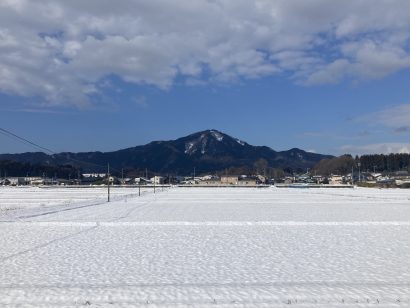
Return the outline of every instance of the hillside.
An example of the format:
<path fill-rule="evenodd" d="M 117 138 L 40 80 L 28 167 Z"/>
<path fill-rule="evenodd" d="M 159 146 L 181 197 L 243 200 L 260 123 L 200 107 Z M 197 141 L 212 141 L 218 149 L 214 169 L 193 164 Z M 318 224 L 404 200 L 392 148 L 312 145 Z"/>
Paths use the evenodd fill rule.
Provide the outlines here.
<path fill-rule="evenodd" d="M 329 158 L 333 156 L 306 152 L 296 148 L 285 151 L 277 151 L 265 146 L 254 146 L 216 130 L 205 130 L 175 140 L 165 141 L 154 141 L 148 144 L 110 152 L 102 152 L 62 153 L 51 155 L 42 153 L 0 154 L 0 160 L 9 160 L 26 163 L 56 166 L 61 165 L 70 165 L 81 168 L 85 171 L 103 171 L 108 162 L 115 169 L 142 170 L 146 168 L 151 171 L 164 173 L 169 172 L 181 174 L 190 174 L 195 166 L 198 173 L 212 172 L 234 167 L 246 167 L 253 168 L 257 162 L 262 160 L 267 168 L 285 168 L 295 170 L 301 170 L 312 167 L 324 158 Z"/>

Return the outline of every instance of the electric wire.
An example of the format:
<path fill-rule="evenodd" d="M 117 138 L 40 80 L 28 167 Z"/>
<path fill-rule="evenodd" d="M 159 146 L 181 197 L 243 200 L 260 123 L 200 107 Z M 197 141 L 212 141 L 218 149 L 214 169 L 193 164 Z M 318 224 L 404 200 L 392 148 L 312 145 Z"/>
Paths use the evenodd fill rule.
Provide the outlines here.
<path fill-rule="evenodd" d="M 49 149 L 39 145 L 25 138 L 19 136 L 3 128 L 0 128 L 0 130 L 3 134 L 12 138 L 17 139 L 22 142 L 30 145 L 47 152 L 54 154 L 56 154 L 57 153 Z"/>
<path fill-rule="evenodd" d="M 57 152 L 50 149 L 42 146 L 36 143 L 18 135 L 17 134 L 3 128 L 0 128 L 0 133 L 18 141 L 27 144 L 32 147 L 45 151 L 51 154 L 51 155 L 55 155 L 59 154 Z M 67 160 L 90 166 L 98 167 L 102 168 L 106 168 L 108 166 L 105 166 L 93 163 L 80 160 L 73 158 L 69 156 L 69 153 L 61 153 L 58 155 L 65 155 Z M 110 169 L 115 170 L 113 171 L 121 172 L 121 171 L 117 169 L 110 166 Z"/>

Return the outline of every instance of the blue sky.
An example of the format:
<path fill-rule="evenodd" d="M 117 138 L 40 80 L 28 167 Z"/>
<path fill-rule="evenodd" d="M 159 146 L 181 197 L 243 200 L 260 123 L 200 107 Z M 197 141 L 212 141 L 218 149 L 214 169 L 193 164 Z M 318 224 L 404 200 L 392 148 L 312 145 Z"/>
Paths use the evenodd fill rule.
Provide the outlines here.
<path fill-rule="evenodd" d="M 178 1 L 171 5 L 164 1 L 153 1 L 148 4 L 130 0 L 115 5 L 110 1 L 45 1 L 32 2 L 7 0 L 0 5 L 0 126 L 56 151 L 109 151 L 147 143 L 153 140 L 175 139 L 197 131 L 214 128 L 255 145 L 267 145 L 278 151 L 295 147 L 327 154 L 409 152 L 410 120 L 410 3 L 406 1 L 284 1 Z M 0 134 L 0 153 L 32 151 L 29 147 Z"/>

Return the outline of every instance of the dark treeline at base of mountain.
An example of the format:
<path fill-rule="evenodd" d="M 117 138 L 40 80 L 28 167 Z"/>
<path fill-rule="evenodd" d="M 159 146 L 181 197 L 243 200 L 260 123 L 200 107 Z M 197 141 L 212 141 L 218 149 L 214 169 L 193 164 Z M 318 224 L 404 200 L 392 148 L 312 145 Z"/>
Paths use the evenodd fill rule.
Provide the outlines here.
<path fill-rule="evenodd" d="M 37 164 L 23 163 L 6 160 L 0 160 L 0 179 L 4 177 L 44 177 L 49 178 L 72 179 L 82 178 L 82 174 L 86 172 L 84 169 L 74 167 L 69 165 L 59 166 L 52 166 Z M 282 168 L 271 168 L 267 167 L 266 160 L 261 159 L 252 166 L 248 166 L 232 167 L 211 172 L 212 174 L 220 176 L 225 175 L 243 175 L 264 174 L 271 178 L 280 178 L 287 174 L 291 174 L 297 171 L 285 169 L 289 172 L 285 172 Z M 153 171 L 149 169 L 130 169 L 126 168 L 121 170 L 110 170 L 110 174 L 120 177 L 123 176 L 127 178 L 144 177 L 151 177 L 158 174 L 175 176 L 175 173 L 161 173 Z M 206 173 L 197 171 L 196 175 L 203 175 Z M 192 172 L 183 175 L 192 176 Z M 299 169 L 299 173 L 304 170 Z M 105 169 L 103 173 L 107 172 Z"/>
<path fill-rule="evenodd" d="M 81 174 L 81 170 L 75 168 L 69 165 L 63 166 L 49 166 L 37 164 L 21 163 L 13 161 L 5 160 L 0 160 L 0 178 L 9 176 L 14 177 L 49 177 L 62 178 L 66 179 L 71 178 L 76 178 Z"/>
<path fill-rule="evenodd" d="M 355 158 L 348 154 L 337 157 L 323 159 L 310 170 L 311 173 L 326 176 L 333 174 L 345 175 L 352 172 L 352 168 L 357 171 L 359 162 L 362 171 L 377 172 L 381 173 L 401 171 L 406 171 L 410 172 L 410 154 L 393 154 L 385 155 L 381 154 L 357 156 Z M 37 164 L 23 163 L 6 160 L 0 160 L 0 178 L 9 176 L 16 177 L 43 177 L 69 179 L 77 179 L 85 171 L 81 168 L 76 168 L 70 165 L 62 165 L 54 166 Z M 268 161 L 264 159 L 260 159 L 250 166 L 235 166 L 211 172 L 217 175 L 242 175 L 263 174 L 270 178 L 278 179 L 288 175 L 300 173 L 304 173 L 307 169 L 276 168 L 270 167 Z M 123 169 L 123 174 L 118 170 L 112 170 L 111 174 L 118 176 L 124 175 L 126 177 L 138 177 L 147 175 L 148 177 L 161 173 L 148 169 L 131 169 Z M 196 175 L 201 175 L 206 174 L 199 169 Z M 185 175 L 192 175 L 193 172 L 184 174 Z M 172 176 L 176 173 L 168 173 Z"/>
<path fill-rule="evenodd" d="M 0 160 L 0 179 L 4 177 L 41 177 L 67 179 L 74 179 L 81 178 L 83 173 L 87 173 L 91 171 L 67 165 L 61 166 L 53 166 L 37 164 L 23 163 L 7 160 Z M 197 170 L 196 175 L 204 175 L 209 173 L 220 176 L 225 175 L 246 175 L 263 174 L 271 178 L 281 178 L 287 174 L 300 173 L 304 172 L 307 170 L 299 168 L 297 170 L 277 168 L 270 168 L 268 165 L 266 160 L 262 159 L 256 161 L 253 166 L 245 166 L 231 167 L 220 170 L 216 170 L 211 172 L 201 172 L 199 167 Z M 193 170 L 189 173 L 181 174 L 170 172 L 158 172 L 148 169 L 139 169 L 127 168 L 120 170 L 110 168 L 110 174 L 119 177 L 123 176 L 128 178 L 143 177 L 151 177 L 155 175 L 169 175 L 174 176 L 176 175 L 193 176 Z M 106 173 L 107 170 L 102 170 L 101 173 Z"/>
<path fill-rule="evenodd" d="M 325 175 L 336 174 L 345 175 L 351 172 L 353 167 L 356 171 L 359 167 L 360 162 L 360 169 L 363 171 L 385 173 L 385 172 L 408 171 L 410 172 L 410 154 L 399 153 L 397 154 L 377 154 L 357 156 L 354 158 L 348 154 L 333 158 L 321 160 L 312 170 L 318 174 Z"/>

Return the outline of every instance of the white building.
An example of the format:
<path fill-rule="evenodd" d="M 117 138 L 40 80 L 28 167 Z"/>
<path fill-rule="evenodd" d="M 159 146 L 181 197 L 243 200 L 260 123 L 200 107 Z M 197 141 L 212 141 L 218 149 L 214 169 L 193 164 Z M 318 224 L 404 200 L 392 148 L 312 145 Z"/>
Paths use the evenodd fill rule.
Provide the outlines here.
<path fill-rule="evenodd" d="M 343 184 L 343 176 L 339 175 L 331 175 L 329 178 L 329 184 L 335 185 L 339 184 Z"/>
<path fill-rule="evenodd" d="M 164 182 L 165 178 L 161 176 L 155 176 L 151 178 L 150 181 L 155 184 L 164 184 Z"/>
<path fill-rule="evenodd" d="M 104 178 L 108 175 L 105 173 L 85 173 L 81 175 L 85 178 Z"/>

